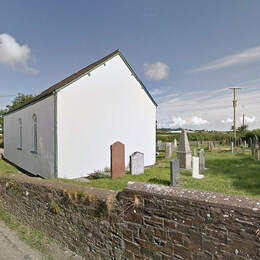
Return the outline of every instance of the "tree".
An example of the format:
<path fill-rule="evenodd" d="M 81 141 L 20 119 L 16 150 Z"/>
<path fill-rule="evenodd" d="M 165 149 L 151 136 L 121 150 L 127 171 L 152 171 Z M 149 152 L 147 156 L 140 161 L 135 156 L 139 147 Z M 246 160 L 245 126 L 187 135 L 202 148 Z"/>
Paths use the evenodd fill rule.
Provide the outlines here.
<path fill-rule="evenodd" d="M 237 130 L 239 137 L 244 138 L 248 130 L 248 125 L 242 125 L 239 127 L 238 128 Z"/>
<path fill-rule="evenodd" d="M 35 96 L 31 94 L 27 94 L 19 93 L 18 94 L 11 103 L 11 105 L 7 105 L 5 109 L 0 109 L 0 129 L 1 135 L 3 132 L 3 118 L 4 114 L 17 107 L 26 102 L 30 100 Z"/>

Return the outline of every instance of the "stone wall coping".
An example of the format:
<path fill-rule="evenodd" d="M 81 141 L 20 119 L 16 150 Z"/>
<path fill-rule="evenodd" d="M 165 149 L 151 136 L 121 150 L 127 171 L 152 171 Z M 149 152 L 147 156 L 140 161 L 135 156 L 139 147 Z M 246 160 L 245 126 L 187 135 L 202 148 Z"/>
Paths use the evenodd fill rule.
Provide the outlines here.
<path fill-rule="evenodd" d="M 150 184 L 146 183 L 129 181 L 127 185 L 124 189 L 123 192 L 141 193 L 147 195 L 153 195 L 175 199 L 182 199 L 197 202 L 207 203 L 213 206 L 223 207 L 231 209 L 238 209 L 239 211 L 244 210 L 251 212 L 253 212 L 260 216 L 260 199 L 252 198 L 244 196 L 233 195 L 213 192 L 203 191 L 201 190 L 187 189 L 179 187 L 172 187 L 154 184 Z"/>
<path fill-rule="evenodd" d="M 0 177 L 0 182 L 4 181 L 7 182 L 16 181 L 16 182 L 29 184 L 42 186 L 45 187 L 52 189 L 67 191 L 74 192 L 81 192 L 85 193 L 89 195 L 94 195 L 98 198 L 101 198 L 116 197 L 118 193 L 118 191 L 109 190 L 98 188 L 93 187 L 89 187 L 78 184 L 65 183 L 61 181 L 58 180 L 44 179 L 37 177 L 29 177 L 25 175 L 9 174 L 5 174 Z"/>

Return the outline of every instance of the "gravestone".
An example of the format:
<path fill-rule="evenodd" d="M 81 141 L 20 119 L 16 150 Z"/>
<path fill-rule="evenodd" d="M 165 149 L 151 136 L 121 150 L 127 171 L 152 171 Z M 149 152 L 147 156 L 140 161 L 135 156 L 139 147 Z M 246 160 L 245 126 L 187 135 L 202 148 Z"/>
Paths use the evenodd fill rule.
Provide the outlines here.
<path fill-rule="evenodd" d="M 247 147 L 247 143 L 245 139 L 243 143 L 244 148 L 246 148 Z"/>
<path fill-rule="evenodd" d="M 171 184 L 169 185 L 173 186 L 176 186 L 177 182 L 177 179 L 180 174 L 179 159 L 173 158 L 170 162 L 170 176 Z"/>
<path fill-rule="evenodd" d="M 201 175 L 199 172 L 199 157 L 197 157 L 193 156 L 192 159 L 192 177 L 198 179 L 200 179 L 204 177 L 204 175 Z"/>
<path fill-rule="evenodd" d="M 173 142 L 174 143 L 174 147 L 177 148 L 177 140 L 175 138 Z"/>
<path fill-rule="evenodd" d="M 199 154 L 199 169 L 200 171 L 204 171 L 205 169 L 205 154 L 204 149 L 200 149 Z"/>
<path fill-rule="evenodd" d="M 171 142 L 166 142 L 165 153 L 165 158 L 168 158 L 172 156 L 172 146 Z"/>
<path fill-rule="evenodd" d="M 110 149 L 111 155 L 111 178 L 113 179 L 124 176 L 125 174 L 125 151 L 124 144 L 123 144 L 120 142 L 115 142 L 115 143 L 111 145 Z"/>
<path fill-rule="evenodd" d="M 144 172 L 144 154 L 140 152 L 134 152 L 130 157 L 130 174 L 134 175 L 143 174 Z"/>
<path fill-rule="evenodd" d="M 180 140 L 177 153 L 178 157 L 178 158 L 180 161 L 180 168 L 187 169 L 191 169 L 191 167 L 192 153 L 190 148 L 188 139 L 187 134 L 188 133 L 184 130 L 183 129 L 180 136 Z"/>
<path fill-rule="evenodd" d="M 234 153 L 234 144 L 235 143 L 231 142 L 231 152 Z"/>
<path fill-rule="evenodd" d="M 254 158 L 257 162 L 259 159 L 259 150 L 257 146 L 254 150 Z"/>
<path fill-rule="evenodd" d="M 248 143 L 249 147 L 252 147 L 252 139 L 253 138 L 249 137 L 249 142 Z"/>

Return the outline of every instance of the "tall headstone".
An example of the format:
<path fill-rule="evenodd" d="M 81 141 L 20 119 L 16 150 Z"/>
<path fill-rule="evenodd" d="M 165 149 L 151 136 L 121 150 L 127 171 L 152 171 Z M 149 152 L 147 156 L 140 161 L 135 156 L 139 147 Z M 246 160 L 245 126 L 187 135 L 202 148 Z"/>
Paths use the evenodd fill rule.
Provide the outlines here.
<path fill-rule="evenodd" d="M 177 182 L 177 179 L 180 174 L 179 159 L 173 158 L 170 162 L 170 174 L 171 186 L 176 186 Z"/>
<path fill-rule="evenodd" d="M 234 153 L 234 144 L 235 143 L 231 142 L 231 152 Z"/>
<path fill-rule="evenodd" d="M 248 143 L 249 147 L 252 147 L 252 142 L 253 144 L 252 140 L 252 139 L 253 138 L 249 137 L 249 142 Z"/>
<path fill-rule="evenodd" d="M 259 160 L 259 150 L 257 146 L 254 150 L 254 158 L 256 161 Z"/>
<path fill-rule="evenodd" d="M 175 138 L 173 142 L 174 143 L 174 147 L 177 148 L 177 140 Z"/>
<path fill-rule="evenodd" d="M 111 178 L 113 179 L 124 176 L 125 174 L 125 151 L 124 144 L 123 144 L 120 142 L 116 142 L 112 144 L 110 148 L 111 154 Z"/>
<path fill-rule="evenodd" d="M 165 158 L 168 158 L 172 156 L 172 146 L 171 142 L 166 142 L 165 153 Z"/>
<path fill-rule="evenodd" d="M 184 130 L 183 129 L 180 136 L 180 140 L 177 152 L 178 158 L 180 161 L 180 168 L 187 169 L 191 169 L 192 152 L 191 151 L 187 135 L 187 132 Z"/>
<path fill-rule="evenodd" d="M 197 157 L 193 156 L 192 159 L 192 177 L 198 179 L 200 179 L 204 177 L 204 175 L 201 175 L 199 171 L 199 157 Z"/>
<path fill-rule="evenodd" d="M 205 169 L 205 154 L 204 149 L 200 149 L 199 154 L 199 169 L 200 171 L 204 171 Z"/>
<path fill-rule="evenodd" d="M 144 172 L 144 154 L 140 152 L 134 152 L 130 157 L 130 174 L 134 175 L 143 174 Z"/>

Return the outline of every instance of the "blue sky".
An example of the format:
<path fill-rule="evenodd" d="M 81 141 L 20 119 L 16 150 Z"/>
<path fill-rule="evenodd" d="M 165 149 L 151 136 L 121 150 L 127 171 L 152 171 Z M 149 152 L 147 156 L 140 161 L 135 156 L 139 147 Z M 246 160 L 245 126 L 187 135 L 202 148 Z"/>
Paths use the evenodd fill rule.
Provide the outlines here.
<path fill-rule="evenodd" d="M 244 112 L 250 128 L 260 127 L 259 107 L 260 97 L 260 15 L 260 1 L 226 0 L 211 1 L 205 0 L 188 1 L 182 0 L 157 1 L 153 0 L 109 1 L 30 1 L 10 1 L 2 0 L 0 11 L 0 106 L 3 107 L 11 101 L 18 92 L 37 94 L 76 71 L 98 59 L 119 48 L 153 96 L 159 105 L 157 116 L 159 127 L 186 127 L 196 129 L 230 129 L 232 116 L 232 94 L 228 87 L 239 86 L 243 88 L 238 94 L 238 121 Z"/>

